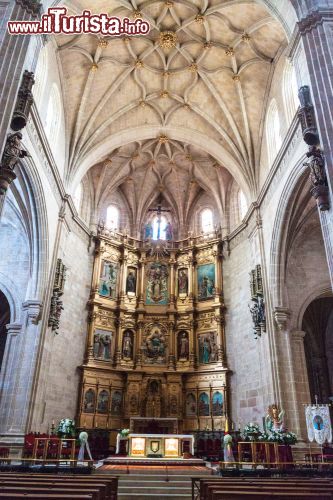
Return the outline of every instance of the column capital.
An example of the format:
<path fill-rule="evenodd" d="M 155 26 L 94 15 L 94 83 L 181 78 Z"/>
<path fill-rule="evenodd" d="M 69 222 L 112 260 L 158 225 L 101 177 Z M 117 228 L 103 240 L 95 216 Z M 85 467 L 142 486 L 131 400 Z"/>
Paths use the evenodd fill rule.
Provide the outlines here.
<path fill-rule="evenodd" d="M 13 335 L 14 336 L 19 334 L 20 333 L 21 333 L 22 328 L 22 324 L 20 323 L 11 323 L 6 325 L 7 334 L 9 335 Z"/>
<path fill-rule="evenodd" d="M 24 311 L 27 311 L 27 314 L 30 322 L 34 324 L 38 324 L 40 317 L 43 303 L 41 301 L 33 300 L 28 300 L 23 303 L 22 307 Z"/>
<path fill-rule="evenodd" d="M 286 329 L 290 316 L 290 310 L 286 308 L 280 307 L 275 307 L 273 312 L 274 318 L 279 330 L 282 331 Z"/>
<path fill-rule="evenodd" d="M 297 23 L 298 29 L 300 34 L 303 35 L 311 31 L 326 20 L 333 20 L 333 14 L 331 10 L 323 9 L 317 9 L 311 11 L 305 16 Z"/>

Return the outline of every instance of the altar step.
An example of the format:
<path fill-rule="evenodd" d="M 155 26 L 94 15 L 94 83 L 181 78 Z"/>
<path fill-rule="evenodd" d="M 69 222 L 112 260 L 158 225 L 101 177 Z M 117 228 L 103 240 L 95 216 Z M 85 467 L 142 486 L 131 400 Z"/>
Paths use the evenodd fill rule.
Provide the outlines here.
<path fill-rule="evenodd" d="M 186 475 L 172 474 L 167 476 L 160 471 L 159 476 L 155 473 L 151 474 L 119 474 L 118 491 L 118 498 L 122 500 L 140 500 L 151 499 L 174 500 L 176 499 L 191 500 L 191 480 L 190 475 Z M 192 471 L 191 475 L 195 475 Z"/>

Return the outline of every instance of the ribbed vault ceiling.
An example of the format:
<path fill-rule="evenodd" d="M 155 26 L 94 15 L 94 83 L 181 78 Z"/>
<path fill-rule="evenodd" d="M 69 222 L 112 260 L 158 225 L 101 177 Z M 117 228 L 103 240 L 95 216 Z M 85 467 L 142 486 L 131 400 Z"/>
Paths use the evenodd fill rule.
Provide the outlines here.
<path fill-rule="evenodd" d="M 176 154 L 181 148 L 184 152 L 190 146 L 175 142 L 164 145 L 165 159 L 160 158 L 157 166 L 151 167 L 149 161 L 153 159 L 159 144 L 158 138 L 169 130 L 184 130 L 190 139 L 192 133 L 201 134 L 203 138 L 207 137 L 226 152 L 225 162 L 221 165 L 243 181 L 248 193 L 256 194 L 261 130 L 266 104 L 266 98 L 274 68 L 274 60 L 286 41 L 282 28 L 263 6 L 253 1 L 218 0 L 140 1 L 96 1 L 93 8 L 95 12 L 108 12 L 114 15 L 132 17 L 141 16 L 152 24 L 150 35 L 133 38 L 110 38 L 101 40 L 93 35 L 57 38 L 64 75 L 65 105 L 70 142 L 69 151 L 69 183 L 80 166 L 95 148 L 117 134 L 131 130 L 139 130 L 149 126 L 155 131 L 150 141 L 142 142 L 139 146 L 146 153 L 136 161 L 119 159 L 123 169 L 109 179 L 110 188 L 121 181 L 123 175 L 151 175 L 155 182 L 148 183 L 151 190 L 160 184 L 173 196 L 174 202 L 185 214 L 192 202 L 192 195 L 186 201 L 187 209 L 181 201 L 178 186 L 182 185 L 182 192 L 189 193 L 189 178 L 196 177 L 199 186 L 211 193 L 213 182 L 223 182 L 224 169 L 206 168 L 198 162 L 196 167 L 184 166 Z M 68 7 L 75 13 L 91 7 L 91 0 L 80 0 L 68 3 Z M 174 46 L 167 47 L 161 41 L 166 30 L 171 32 Z M 223 208 L 223 189 L 216 187 L 213 196 L 218 197 L 217 206 Z M 139 213 L 151 194 L 145 192 L 135 211 Z M 111 149 L 106 156 L 113 157 L 116 165 L 116 154 Z M 95 164 L 106 159 L 96 157 Z"/>
<path fill-rule="evenodd" d="M 180 226 L 189 226 L 196 202 L 205 192 L 210 193 L 212 205 L 217 211 L 221 219 L 224 213 L 228 186 L 233 179 L 227 170 L 217 164 L 214 159 L 197 148 L 177 141 L 167 140 L 164 135 L 159 138 L 130 144 L 120 148 L 111 155 L 109 160 L 101 162 L 93 167 L 89 173 L 89 180 L 93 185 L 95 208 L 98 211 L 115 191 L 119 191 L 130 211 L 132 221 L 137 227 L 141 225 L 148 207 L 155 202 L 159 192 L 163 193 L 163 198 L 172 208 Z"/>

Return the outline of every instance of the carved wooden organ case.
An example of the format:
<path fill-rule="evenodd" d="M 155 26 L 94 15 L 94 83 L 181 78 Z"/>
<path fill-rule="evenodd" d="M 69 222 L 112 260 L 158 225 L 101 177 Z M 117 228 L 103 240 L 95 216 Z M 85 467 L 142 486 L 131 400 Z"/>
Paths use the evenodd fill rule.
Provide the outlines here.
<path fill-rule="evenodd" d="M 193 238 L 180 242 L 141 242 L 119 234 L 102 231 L 95 239 L 95 255 L 91 294 L 89 302 L 89 319 L 85 362 L 82 366 L 82 381 L 78 412 L 78 427 L 112 429 L 129 428 L 133 418 L 169 418 L 178 419 L 178 431 L 189 432 L 199 429 L 223 429 L 226 416 L 230 417 L 228 406 L 228 372 L 225 349 L 223 289 L 222 241 L 220 234 L 216 233 L 209 238 Z"/>

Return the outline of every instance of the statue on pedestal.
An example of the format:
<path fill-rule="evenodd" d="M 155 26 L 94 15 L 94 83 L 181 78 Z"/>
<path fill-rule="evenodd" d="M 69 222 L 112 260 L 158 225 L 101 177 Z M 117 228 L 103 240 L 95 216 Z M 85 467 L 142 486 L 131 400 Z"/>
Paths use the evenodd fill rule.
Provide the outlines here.
<path fill-rule="evenodd" d="M 277 405 L 273 404 L 268 407 L 268 412 L 265 418 L 266 431 L 271 432 L 282 432 L 285 430 L 285 426 L 284 419 L 285 411 L 280 409 Z"/>

